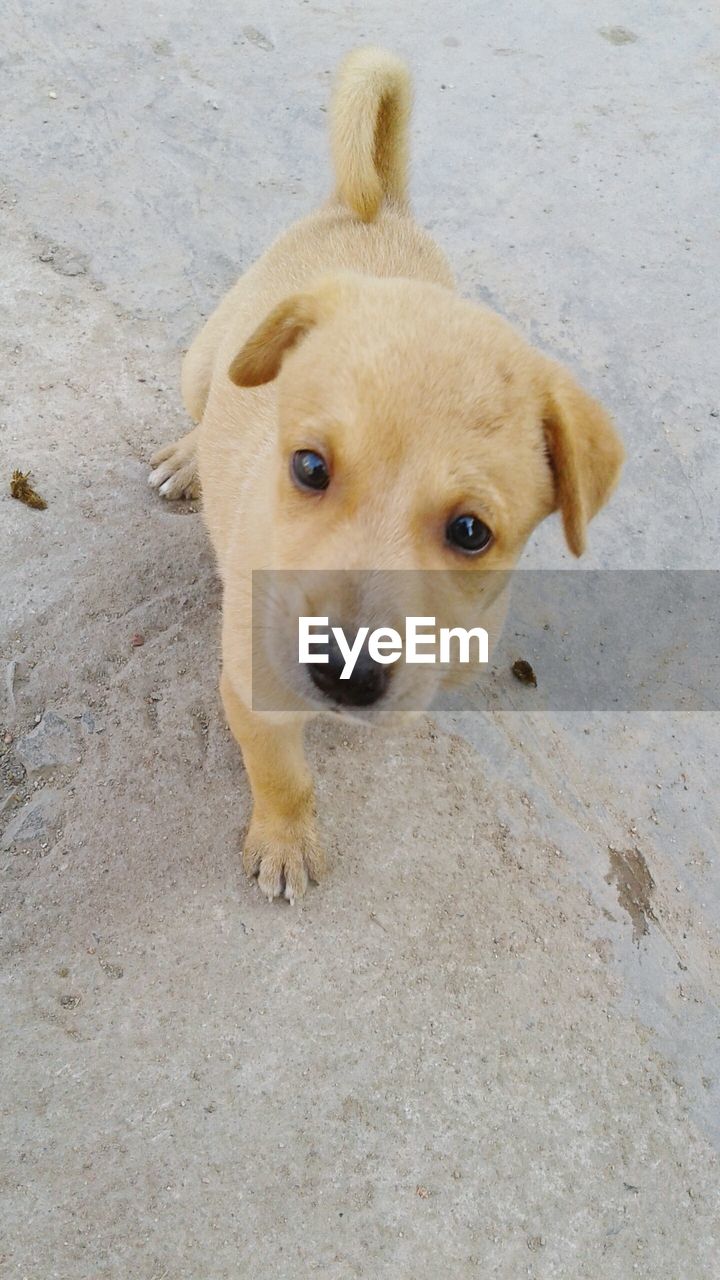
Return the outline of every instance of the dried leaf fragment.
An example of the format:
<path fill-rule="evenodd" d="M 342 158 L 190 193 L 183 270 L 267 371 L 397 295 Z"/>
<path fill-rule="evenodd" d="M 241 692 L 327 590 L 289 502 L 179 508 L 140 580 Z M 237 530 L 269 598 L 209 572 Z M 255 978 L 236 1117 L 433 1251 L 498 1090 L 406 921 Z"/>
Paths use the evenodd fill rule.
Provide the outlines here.
<path fill-rule="evenodd" d="M 534 671 L 530 663 L 521 659 L 517 659 L 513 664 L 511 669 L 514 676 L 520 683 L 537 687 L 537 679 Z"/>
<path fill-rule="evenodd" d="M 10 486 L 10 492 L 12 497 L 22 502 L 29 507 L 40 510 L 46 509 L 47 503 L 34 489 L 29 482 L 31 472 L 24 473 L 19 470 L 15 470 L 12 475 Z"/>

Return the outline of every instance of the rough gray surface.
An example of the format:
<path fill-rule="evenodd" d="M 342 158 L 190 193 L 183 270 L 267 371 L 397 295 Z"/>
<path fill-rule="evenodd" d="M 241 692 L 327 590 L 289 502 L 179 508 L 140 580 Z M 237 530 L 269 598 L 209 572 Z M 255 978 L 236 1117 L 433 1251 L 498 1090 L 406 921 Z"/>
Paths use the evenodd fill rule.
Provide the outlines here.
<path fill-rule="evenodd" d="M 0 732 L 3 989 L 0 1273 L 9 1280 L 203 1280 L 373 1277 L 716 1278 L 719 1222 L 718 723 L 705 715 L 527 715 L 518 685 L 516 714 L 442 717 L 403 737 L 316 724 L 310 738 L 333 874 L 297 908 L 269 907 L 241 877 L 237 849 L 248 811 L 248 788 L 216 703 L 217 585 L 198 517 L 162 506 L 146 487 L 146 457 L 185 425 L 177 388 L 180 349 L 221 292 L 277 230 L 325 194 L 327 82 L 340 53 L 366 39 L 404 52 L 416 70 L 415 207 L 451 254 L 466 293 L 495 305 L 545 348 L 574 365 L 617 414 L 631 453 L 623 488 L 592 530 L 590 566 L 717 566 L 718 388 L 716 378 L 716 136 L 709 123 L 720 63 L 715 14 L 668 3 L 497 5 L 238 3 L 98 6 L 37 0 L 4 8 L 3 113 L 1 476 L 30 468 L 49 509 L 39 513 L 0 497 L 3 728 Z M 558 528 L 550 523 L 532 541 L 526 565 L 565 565 Z"/>
<path fill-rule="evenodd" d="M 47 710 L 35 727 L 18 741 L 15 746 L 15 754 L 26 772 L 32 775 L 63 765 L 69 765 L 80 762 L 76 737 L 72 724 L 51 710 Z"/>

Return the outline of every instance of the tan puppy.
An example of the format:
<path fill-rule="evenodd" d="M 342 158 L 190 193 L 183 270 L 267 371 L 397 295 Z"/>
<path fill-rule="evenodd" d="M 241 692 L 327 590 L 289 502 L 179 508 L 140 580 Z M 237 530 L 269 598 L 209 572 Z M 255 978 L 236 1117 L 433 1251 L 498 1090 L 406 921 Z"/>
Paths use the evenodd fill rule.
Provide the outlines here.
<path fill-rule="evenodd" d="M 298 674 L 289 603 L 281 591 L 263 599 L 261 632 L 267 641 L 265 675 L 283 693 L 281 713 L 253 711 L 251 570 L 463 570 L 441 576 L 440 590 L 432 573 L 408 573 L 413 609 L 476 625 L 484 592 L 483 625 L 496 632 L 504 610 L 504 595 L 486 584 L 504 579 L 483 570 L 513 568 L 533 527 L 559 508 L 568 544 L 577 556 L 584 550 L 587 523 L 607 499 L 618 477 L 624 451 L 607 416 L 566 371 L 527 345 L 503 319 L 456 296 L 452 274 L 440 249 L 412 220 L 407 204 L 407 137 L 411 87 L 405 66 L 385 51 L 367 48 L 353 52 L 340 69 L 332 106 L 332 144 L 337 190 L 327 206 L 290 228 L 238 282 L 203 328 L 184 361 L 181 390 L 196 429 L 154 457 L 150 482 L 167 498 L 196 496 L 202 486 L 204 512 L 224 585 L 221 694 L 229 724 L 242 750 L 255 803 L 244 851 L 244 866 L 268 896 L 296 897 L 325 869 L 316 829 L 312 783 L 303 752 L 303 726 L 310 714 L 348 704 L 393 709 L 428 704 L 441 677 L 421 668 L 399 670 L 391 679 L 365 656 L 351 696 L 327 672 Z M 332 574 L 307 581 L 301 573 L 293 590 L 307 613 L 333 615 L 356 627 L 397 607 L 386 584 L 375 600 L 362 584 L 342 602 Z"/>

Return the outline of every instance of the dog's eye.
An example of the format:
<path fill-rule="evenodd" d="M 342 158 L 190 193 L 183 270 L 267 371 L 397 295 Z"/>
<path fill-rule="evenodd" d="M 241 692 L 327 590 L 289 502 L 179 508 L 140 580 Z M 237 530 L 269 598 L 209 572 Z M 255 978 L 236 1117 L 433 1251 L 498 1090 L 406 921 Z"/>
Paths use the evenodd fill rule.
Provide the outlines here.
<path fill-rule="evenodd" d="M 317 491 L 325 490 L 329 485 L 330 477 L 327 464 L 320 454 L 311 450 L 298 450 L 293 454 L 291 464 L 292 475 L 299 487 L 310 490 Z"/>
<path fill-rule="evenodd" d="M 492 531 L 482 520 L 471 514 L 462 514 L 449 522 L 446 528 L 446 538 L 450 545 L 468 554 L 476 554 L 487 549 L 493 538 Z"/>

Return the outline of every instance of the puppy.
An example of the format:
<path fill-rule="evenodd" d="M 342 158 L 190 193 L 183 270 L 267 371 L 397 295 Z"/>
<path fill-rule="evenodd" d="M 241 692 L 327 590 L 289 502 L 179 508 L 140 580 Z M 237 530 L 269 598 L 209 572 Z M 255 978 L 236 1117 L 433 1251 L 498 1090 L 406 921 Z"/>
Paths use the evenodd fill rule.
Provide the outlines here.
<path fill-rule="evenodd" d="M 528 345 L 502 318 L 459 297 L 445 255 L 411 217 L 407 193 L 410 83 L 406 67 L 388 52 L 366 47 L 351 54 L 339 70 L 332 103 L 331 134 L 336 190 L 328 204 L 289 229 L 238 282 L 200 331 L 182 366 L 182 394 L 195 429 L 153 457 L 150 483 L 167 499 L 201 496 L 223 586 L 221 694 L 229 726 L 242 750 L 254 800 L 242 859 L 267 896 L 294 899 L 325 872 L 325 859 L 316 829 L 312 780 L 303 754 L 303 724 L 321 709 L 365 707 L 363 714 L 427 705 L 447 673 L 407 667 L 392 674 L 363 654 L 350 681 L 341 682 L 338 664 L 300 672 L 290 619 L 299 612 L 336 618 L 351 629 L 399 614 L 388 570 L 408 570 L 401 610 L 478 623 L 480 605 L 491 636 L 500 628 L 505 606 L 504 582 L 534 527 L 558 509 L 571 552 L 581 555 L 588 522 L 606 501 L 618 478 L 624 451 L 609 418 L 565 370 Z M 290 590 L 267 590 L 253 612 L 252 570 L 294 571 Z M 264 689 L 274 710 L 258 710 L 258 650 L 263 649 Z M 349 587 L 347 570 L 359 571 L 360 579 Z"/>

